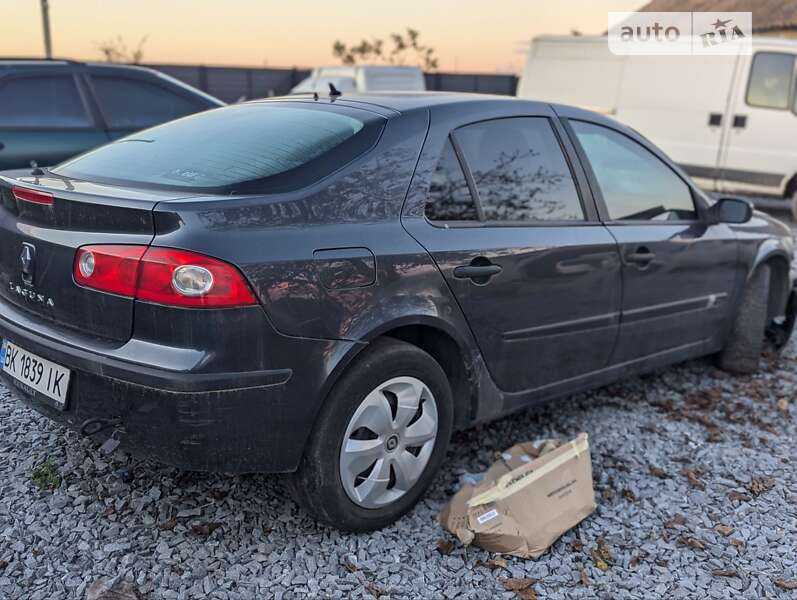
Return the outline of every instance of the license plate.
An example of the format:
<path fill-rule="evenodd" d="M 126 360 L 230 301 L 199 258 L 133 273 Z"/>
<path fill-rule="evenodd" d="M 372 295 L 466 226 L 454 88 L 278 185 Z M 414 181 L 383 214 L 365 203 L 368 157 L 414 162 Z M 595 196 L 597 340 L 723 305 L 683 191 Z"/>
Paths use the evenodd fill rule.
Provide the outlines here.
<path fill-rule="evenodd" d="M 54 401 L 61 408 L 65 408 L 69 382 L 71 374 L 69 370 L 46 359 L 40 357 L 6 340 L 4 340 L 0 349 L 0 361 L 3 371 L 22 384 L 23 389 L 29 392 L 32 390 L 40 393 Z"/>

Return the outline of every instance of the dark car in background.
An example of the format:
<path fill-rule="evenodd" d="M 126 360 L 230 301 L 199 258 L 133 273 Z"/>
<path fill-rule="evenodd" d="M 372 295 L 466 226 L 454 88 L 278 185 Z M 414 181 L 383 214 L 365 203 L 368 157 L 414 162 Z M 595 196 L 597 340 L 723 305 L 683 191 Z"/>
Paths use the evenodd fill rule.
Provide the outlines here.
<path fill-rule="evenodd" d="M 190 114 L 222 106 L 222 102 L 171 77 L 150 69 L 133 66 L 85 63 L 57 60 L 0 60 L 0 170 L 28 167 L 33 160 L 40 166 L 50 166 L 83 152 L 139 130 Z"/>
<path fill-rule="evenodd" d="M 782 347 L 794 323 L 793 244 L 788 228 L 737 199 L 709 200 L 665 155 L 634 131 L 600 115 L 559 105 L 458 93 L 321 97 L 303 96 L 246 103 L 179 119 L 94 150 L 40 175 L 0 176 L 0 375 L 11 391 L 47 416 L 103 441 L 187 469 L 232 472 L 287 472 L 296 497 L 314 516 L 343 529 L 362 531 L 385 526 L 413 507 L 431 481 L 446 452 L 452 431 L 500 417 L 520 409 L 689 358 L 718 353 L 720 367 L 744 373 L 756 370 L 766 334 Z"/>

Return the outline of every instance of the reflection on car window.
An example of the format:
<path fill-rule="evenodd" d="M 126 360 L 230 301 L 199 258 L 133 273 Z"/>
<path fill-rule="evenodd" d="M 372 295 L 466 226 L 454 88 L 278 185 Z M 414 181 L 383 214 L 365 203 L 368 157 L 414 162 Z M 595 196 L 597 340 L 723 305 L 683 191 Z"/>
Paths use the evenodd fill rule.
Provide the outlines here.
<path fill-rule="evenodd" d="M 478 220 L 478 215 L 476 207 L 460 164 L 450 141 L 447 141 L 437 167 L 432 177 L 426 207 L 426 217 L 432 221 L 465 221 Z"/>
<path fill-rule="evenodd" d="M 0 87 L 0 126 L 48 128 L 88 127 L 91 123 L 74 80 L 71 76 L 53 76 L 45 77 L 12 78 Z"/>
<path fill-rule="evenodd" d="M 773 53 L 757 53 L 754 57 L 747 94 L 747 103 L 752 106 L 782 109 L 788 108 L 794 70 L 794 56 L 789 54 Z"/>
<path fill-rule="evenodd" d="M 140 129 L 162 123 L 199 111 L 202 107 L 195 103 L 162 87 L 147 82 L 125 79 L 117 77 L 92 76 L 93 84 L 103 114 L 110 128 L 115 129 Z"/>
<path fill-rule="evenodd" d="M 570 121 L 595 173 L 611 220 L 690 220 L 696 218 L 694 204 L 689 186 L 657 157 L 638 143 L 623 135 L 608 128 L 580 121 Z"/>
<path fill-rule="evenodd" d="M 192 190 L 202 188 L 216 190 L 263 193 L 303 187 L 339 168 L 371 147 L 381 130 L 381 120 L 367 117 L 363 120 L 342 113 L 361 113 L 344 107 L 300 108 L 301 104 L 264 102 L 236 105 L 200 113 L 136 133 L 59 165 L 52 171 L 61 175 L 94 181 Z"/>
<path fill-rule="evenodd" d="M 508 118 L 474 124 L 457 130 L 455 134 L 473 176 L 485 221 L 543 221 L 582 220 L 584 216 L 573 178 L 552 128 L 547 118 Z"/>

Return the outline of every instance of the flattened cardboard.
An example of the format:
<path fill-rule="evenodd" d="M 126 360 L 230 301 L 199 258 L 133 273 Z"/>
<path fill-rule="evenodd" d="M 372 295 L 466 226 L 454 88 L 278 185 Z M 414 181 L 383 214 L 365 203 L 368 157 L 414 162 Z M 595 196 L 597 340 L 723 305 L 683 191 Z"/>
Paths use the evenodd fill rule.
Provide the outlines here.
<path fill-rule="evenodd" d="M 516 445 L 501 454 L 501 458 L 490 467 L 478 485 L 465 484 L 454 496 L 440 515 L 440 523 L 467 545 L 472 543 L 490 551 L 527 558 L 537 558 L 564 533 L 591 514 L 595 509 L 591 462 L 587 433 L 580 433 L 577 438 L 541 455 L 540 447 L 528 442 Z M 548 450 L 552 445 L 548 442 L 542 450 Z"/>

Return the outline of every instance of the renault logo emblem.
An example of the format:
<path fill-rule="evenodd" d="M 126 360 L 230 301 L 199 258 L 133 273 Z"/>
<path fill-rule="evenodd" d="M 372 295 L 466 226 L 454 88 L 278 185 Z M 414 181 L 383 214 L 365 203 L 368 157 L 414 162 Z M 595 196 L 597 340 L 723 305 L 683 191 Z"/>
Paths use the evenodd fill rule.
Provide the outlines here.
<path fill-rule="evenodd" d="M 23 243 L 22 250 L 20 257 L 23 281 L 27 284 L 32 284 L 33 282 L 35 271 L 35 267 L 36 247 L 28 243 Z"/>

